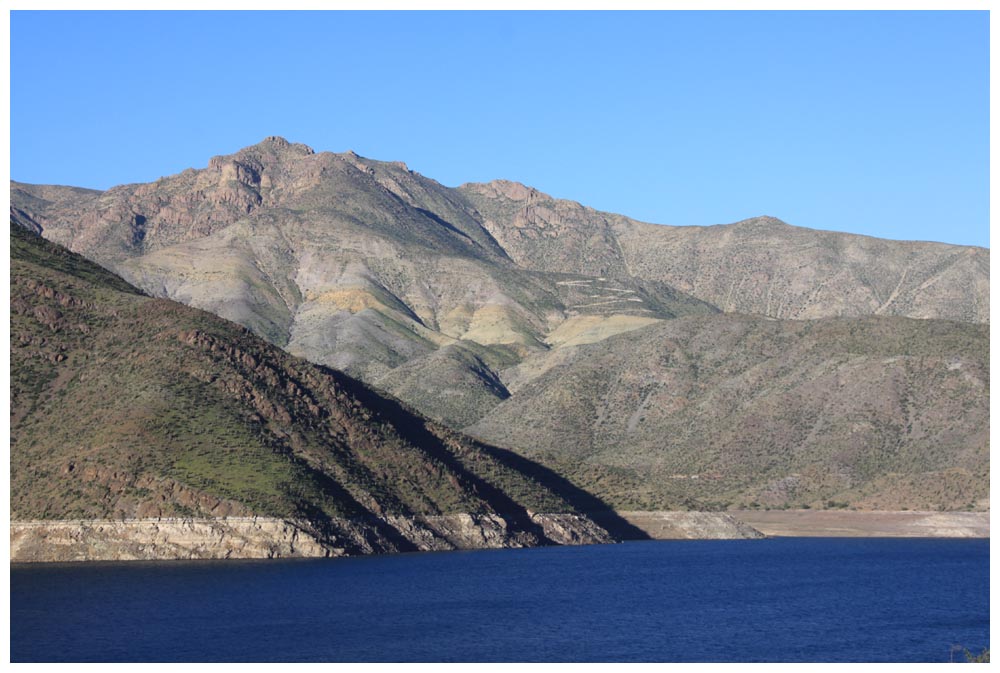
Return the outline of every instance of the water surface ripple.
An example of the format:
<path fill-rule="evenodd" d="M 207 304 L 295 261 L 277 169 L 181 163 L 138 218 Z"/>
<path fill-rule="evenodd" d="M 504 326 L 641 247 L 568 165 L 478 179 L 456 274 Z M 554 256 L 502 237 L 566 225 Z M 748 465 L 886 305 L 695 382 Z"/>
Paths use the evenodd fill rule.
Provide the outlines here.
<path fill-rule="evenodd" d="M 635 542 L 617 545 L 434 553 L 324 560 L 227 561 L 13 566 L 11 572 L 11 655 L 12 661 L 735 661 L 949 661 L 954 644 L 978 651 L 989 645 L 989 540 L 776 538 L 763 540 Z"/>

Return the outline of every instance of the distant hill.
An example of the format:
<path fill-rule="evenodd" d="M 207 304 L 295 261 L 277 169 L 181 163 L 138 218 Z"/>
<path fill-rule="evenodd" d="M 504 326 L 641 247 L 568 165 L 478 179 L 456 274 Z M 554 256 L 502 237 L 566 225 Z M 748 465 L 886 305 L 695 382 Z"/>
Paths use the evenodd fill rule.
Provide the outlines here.
<path fill-rule="evenodd" d="M 750 316 L 713 315 L 675 319 L 529 361 L 505 374 L 511 396 L 466 430 L 483 440 L 514 448 L 567 474 L 579 484 L 622 509 L 761 507 L 824 507 L 830 502 L 870 509 L 983 509 L 989 498 L 989 331 L 987 326 L 892 317 L 783 321 Z"/>
<path fill-rule="evenodd" d="M 457 190 L 476 208 L 485 227 L 513 260 L 525 268 L 618 278 L 635 277 L 663 282 L 726 311 L 790 319 L 887 315 L 989 323 L 989 251 L 983 248 L 937 243 L 887 240 L 857 235 L 793 227 L 773 217 L 758 217 L 727 225 L 675 227 L 642 223 L 620 215 L 600 212 L 571 201 L 559 200 L 517 183 L 499 181 L 464 185 Z"/>
<path fill-rule="evenodd" d="M 578 512 L 602 505 L 543 468 L 507 452 L 474 442 L 418 415 L 395 400 L 384 398 L 347 376 L 288 355 L 239 326 L 169 300 L 148 297 L 104 269 L 17 226 L 11 226 L 11 514 L 14 520 L 112 519 L 168 517 L 266 516 L 288 520 L 332 550 L 363 553 L 449 547 L 457 538 L 486 546 L 517 546 L 571 541 L 607 541 L 609 534 Z M 435 526 L 432 518 L 459 514 L 472 530 L 452 531 Z M 565 513 L 555 529 L 539 513 Z"/>

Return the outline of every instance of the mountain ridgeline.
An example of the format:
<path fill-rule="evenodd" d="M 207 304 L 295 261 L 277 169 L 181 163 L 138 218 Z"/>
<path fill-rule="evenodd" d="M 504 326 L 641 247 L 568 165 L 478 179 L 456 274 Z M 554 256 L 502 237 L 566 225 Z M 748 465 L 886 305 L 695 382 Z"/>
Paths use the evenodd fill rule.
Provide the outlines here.
<path fill-rule="evenodd" d="M 893 241 L 793 227 L 768 216 L 704 228 L 652 225 L 555 198 L 506 180 L 447 188 L 401 164 L 326 152 L 274 138 L 153 183 L 126 185 L 103 191 L 11 183 L 11 220 L 110 269 L 151 297 L 171 299 L 236 322 L 288 353 L 322 366 L 313 370 L 335 382 L 343 371 L 435 420 L 433 433 L 471 432 L 482 444 L 447 435 L 490 456 L 525 456 L 619 509 L 699 509 L 849 506 L 873 509 L 982 509 L 988 502 L 989 250 L 937 243 Z M 408 496 L 393 494 L 395 511 L 430 511 Z M 278 435 L 286 444 L 305 430 L 289 420 Z M 290 512 L 293 498 L 275 496 L 272 511 Z M 192 403 L 177 391 L 161 411 Z M 161 320 L 140 310 L 136 322 Z M 471 507 L 449 500 L 445 511 Z M 385 472 L 383 485 L 403 477 Z"/>

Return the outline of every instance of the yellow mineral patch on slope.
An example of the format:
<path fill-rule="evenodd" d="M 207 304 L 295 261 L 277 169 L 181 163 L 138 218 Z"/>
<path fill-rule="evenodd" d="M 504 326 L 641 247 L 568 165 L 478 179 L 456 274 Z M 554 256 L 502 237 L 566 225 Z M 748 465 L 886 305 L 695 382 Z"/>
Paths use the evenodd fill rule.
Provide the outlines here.
<path fill-rule="evenodd" d="M 575 316 L 568 319 L 547 336 L 546 342 L 555 347 L 574 346 L 597 342 L 614 335 L 633 330 L 661 321 L 660 319 L 630 315 L 615 314 L 610 316 L 586 315 Z"/>
<path fill-rule="evenodd" d="M 502 373 L 502 381 L 507 390 L 513 394 L 527 384 L 566 361 L 566 354 L 570 351 L 558 350 L 543 352 L 528 358 L 519 364 L 505 369 Z"/>
<path fill-rule="evenodd" d="M 467 331 L 462 335 L 462 339 L 474 341 L 483 345 L 506 344 L 517 344 L 527 346 L 541 345 L 539 341 L 508 306 L 497 304 L 487 304 L 475 311 L 469 323 Z"/>
<path fill-rule="evenodd" d="M 384 310 L 389 308 L 380 299 L 367 289 L 359 287 L 345 287 L 317 292 L 308 290 L 305 296 L 306 301 L 315 302 L 321 304 L 330 304 L 337 308 L 354 313 L 370 308 L 378 310 Z"/>
<path fill-rule="evenodd" d="M 473 308 L 470 304 L 460 304 L 441 317 L 439 319 L 439 327 L 442 333 L 455 338 L 460 338 L 469 328 L 475 312 Z"/>
<path fill-rule="evenodd" d="M 376 311 L 406 329 L 437 346 L 443 346 L 456 342 L 455 338 L 424 326 L 410 316 L 382 300 L 376 293 L 366 288 L 354 286 L 355 287 L 343 287 L 320 291 L 307 291 L 304 296 L 306 303 L 311 304 L 310 310 L 328 310 L 333 312 L 343 310 L 356 314 L 368 309 Z"/>

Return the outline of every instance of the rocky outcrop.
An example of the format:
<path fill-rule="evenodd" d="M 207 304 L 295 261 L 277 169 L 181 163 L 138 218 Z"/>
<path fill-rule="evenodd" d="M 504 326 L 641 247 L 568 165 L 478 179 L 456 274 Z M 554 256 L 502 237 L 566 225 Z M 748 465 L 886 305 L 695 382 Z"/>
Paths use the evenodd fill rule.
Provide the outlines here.
<path fill-rule="evenodd" d="M 614 540 L 605 529 L 596 523 L 593 519 L 576 514 L 566 513 L 557 514 L 551 513 L 533 515 L 532 520 L 542 528 L 545 536 L 557 544 L 570 545 L 614 542 Z"/>
<path fill-rule="evenodd" d="M 511 529 L 505 519 L 495 514 L 478 515 L 472 514 L 453 514 L 449 515 L 411 517 L 388 517 L 388 522 L 398 529 L 421 550 L 500 548 L 516 548 L 537 546 L 539 537 Z M 605 530 L 586 517 L 570 513 L 557 514 L 533 514 L 530 520 L 541 529 L 542 538 L 548 542 L 563 545 L 594 544 L 607 543 L 616 541 Z"/>
<path fill-rule="evenodd" d="M 295 522 L 266 517 L 229 517 L 225 518 L 170 518 L 113 520 L 13 521 L 10 530 L 10 560 L 15 563 L 46 562 L 323 557 L 348 556 L 344 548 L 320 539 Z M 573 514 L 536 514 L 531 518 L 545 534 L 542 538 L 512 528 L 505 519 L 495 514 L 462 514 L 413 517 L 391 516 L 384 519 L 419 551 L 526 547 L 549 543 L 564 544 L 593 544 L 614 542 L 607 532 L 585 517 Z M 364 533 L 358 522 L 336 521 L 342 530 Z"/>

